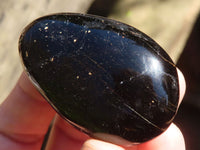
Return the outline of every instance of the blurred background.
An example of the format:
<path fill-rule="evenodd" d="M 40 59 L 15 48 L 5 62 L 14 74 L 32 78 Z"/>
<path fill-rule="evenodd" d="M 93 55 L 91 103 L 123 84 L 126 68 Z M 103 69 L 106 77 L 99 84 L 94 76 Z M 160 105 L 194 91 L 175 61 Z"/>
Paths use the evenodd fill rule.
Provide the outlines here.
<path fill-rule="evenodd" d="M 160 44 L 165 49 L 183 73 L 186 79 L 187 87 L 186 95 L 175 119 L 175 123 L 179 126 L 183 133 L 185 138 L 187 150 L 200 150 L 200 69 L 200 1 L 198 0 L 72 0 L 9 0 L 0 0 L 0 69 L 0 105 L 12 89 L 17 81 L 22 71 L 22 67 L 20 63 L 18 52 L 18 39 L 23 28 L 29 23 L 38 17 L 52 13 L 63 12 L 69 12 L 86 13 L 98 15 L 118 20 L 131 25 L 137 28 L 147 34 Z"/>

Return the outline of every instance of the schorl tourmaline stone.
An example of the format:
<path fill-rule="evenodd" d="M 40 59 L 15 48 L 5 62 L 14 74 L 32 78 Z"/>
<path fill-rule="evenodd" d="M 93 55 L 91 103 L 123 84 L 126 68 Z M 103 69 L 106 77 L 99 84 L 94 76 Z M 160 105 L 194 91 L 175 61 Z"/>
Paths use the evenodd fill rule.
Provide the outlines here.
<path fill-rule="evenodd" d="M 44 16 L 36 20 L 26 27 L 21 36 L 19 42 L 19 51 L 25 69 L 33 83 L 41 93 L 57 112 L 74 126 L 93 137 L 98 138 L 119 144 L 124 141 L 132 143 L 139 143 L 147 141 L 157 136 L 167 129 L 176 114 L 179 95 L 179 89 L 177 72 L 176 67 L 170 58 L 162 48 L 154 41 L 145 34 L 130 26 L 120 22 L 92 15 L 66 13 Z"/>

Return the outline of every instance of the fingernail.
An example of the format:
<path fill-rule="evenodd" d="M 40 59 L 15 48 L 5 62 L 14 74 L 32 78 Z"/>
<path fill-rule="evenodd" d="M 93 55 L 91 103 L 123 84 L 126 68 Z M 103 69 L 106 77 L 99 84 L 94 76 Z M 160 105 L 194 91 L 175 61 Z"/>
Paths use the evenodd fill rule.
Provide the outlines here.
<path fill-rule="evenodd" d="M 97 140 L 91 139 L 89 140 L 87 140 L 83 145 L 83 146 L 81 150 L 125 150 L 125 149 L 119 146 L 109 143 Z"/>

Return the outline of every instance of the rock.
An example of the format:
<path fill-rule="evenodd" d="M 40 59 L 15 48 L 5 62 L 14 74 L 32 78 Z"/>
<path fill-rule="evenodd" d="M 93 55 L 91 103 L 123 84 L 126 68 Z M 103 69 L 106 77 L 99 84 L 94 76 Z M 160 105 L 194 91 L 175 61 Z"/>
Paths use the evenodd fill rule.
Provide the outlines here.
<path fill-rule="evenodd" d="M 96 16 L 90 15 L 67 13 L 61 13 L 42 17 L 34 21 L 25 28 L 19 40 L 19 51 L 24 67 L 32 82 L 51 105 L 59 114 L 77 128 L 93 137 L 118 144 L 124 144 L 139 143 L 147 141 L 157 136 L 167 129 L 171 123 L 177 111 L 178 100 L 179 96 L 179 87 L 176 67 L 165 51 L 154 41 L 145 34 L 130 26 L 116 21 Z"/>

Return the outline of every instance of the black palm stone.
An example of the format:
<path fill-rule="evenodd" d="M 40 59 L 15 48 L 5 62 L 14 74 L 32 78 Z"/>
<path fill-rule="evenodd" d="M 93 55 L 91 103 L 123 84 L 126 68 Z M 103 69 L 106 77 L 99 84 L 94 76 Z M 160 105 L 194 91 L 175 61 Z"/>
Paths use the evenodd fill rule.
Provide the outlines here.
<path fill-rule="evenodd" d="M 154 41 L 145 34 L 130 26 L 117 21 L 91 15 L 67 13 L 61 13 L 43 17 L 36 20 L 26 27 L 21 36 L 19 42 L 19 51 L 24 67 L 32 82 L 51 105 L 60 115 L 76 127 L 91 136 L 115 143 L 118 141 L 134 143 L 139 143 L 147 141 L 157 136 L 167 129 L 176 114 L 179 95 L 179 87 L 176 67 L 170 58 L 162 48 Z"/>

